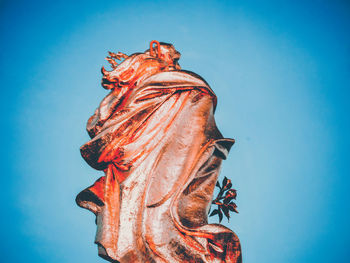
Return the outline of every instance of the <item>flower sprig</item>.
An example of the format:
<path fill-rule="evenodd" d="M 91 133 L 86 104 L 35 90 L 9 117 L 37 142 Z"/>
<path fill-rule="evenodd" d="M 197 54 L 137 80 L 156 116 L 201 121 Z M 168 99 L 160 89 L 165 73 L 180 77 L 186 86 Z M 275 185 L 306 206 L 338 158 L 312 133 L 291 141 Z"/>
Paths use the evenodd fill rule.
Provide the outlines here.
<path fill-rule="evenodd" d="M 219 222 L 221 222 L 223 218 L 223 214 L 229 221 L 230 217 L 230 211 L 233 212 L 238 213 L 237 209 L 236 211 L 237 205 L 232 201 L 236 199 L 237 194 L 235 189 L 232 189 L 232 185 L 231 180 L 226 177 L 224 177 L 221 187 L 219 182 L 217 182 L 216 185 L 220 190 L 217 196 L 212 202 L 213 205 L 217 205 L 217 209 L 215 209 L 211 212 L 209 216 L 212 217 L 210 216 L 218 215 L 219 219 Z"/>

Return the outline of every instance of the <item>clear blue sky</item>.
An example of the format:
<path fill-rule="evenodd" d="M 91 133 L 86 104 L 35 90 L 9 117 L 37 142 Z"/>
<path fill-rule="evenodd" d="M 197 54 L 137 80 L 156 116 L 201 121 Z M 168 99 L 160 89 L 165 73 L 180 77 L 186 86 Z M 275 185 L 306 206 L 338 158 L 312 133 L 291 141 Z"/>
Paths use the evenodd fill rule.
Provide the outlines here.
<path fill-rule="evenodd" d="M 205 78 L 218 96 L 217 123 L 224 136 L 233 138 L 237 141 L 223 167 L 222 175 L 229 177 L 238 191 L 238 209 L 240 213 L 224 223 L 235 231 L 241 239 L 244 263 L 301 263 L 350 262 L 349 159 L 350 17 L 350 4 L 346 1 L 89 1 L 12 1 L 0 1 L 1 110 L 2 114 L 1 181 L 1 262 L 91 263 L 104 261 L 97 256 L 97 249 L 93 243 L 95 232 L 94 215 L 75 206 L 74 198 L 78 192 L 95 181 L 102 174 L 88 166 L 80 156 L 79 147 L 89 139 L 85 129 L 86 121 L 107 93 L 100 85 L 100 67 L 107 64 L 104 59 L 108 50 L 130 54 L 145 50 L 152 39 L 173 43 L 182 54 L 180 63 L 183 68 L 195 72 Z"/>

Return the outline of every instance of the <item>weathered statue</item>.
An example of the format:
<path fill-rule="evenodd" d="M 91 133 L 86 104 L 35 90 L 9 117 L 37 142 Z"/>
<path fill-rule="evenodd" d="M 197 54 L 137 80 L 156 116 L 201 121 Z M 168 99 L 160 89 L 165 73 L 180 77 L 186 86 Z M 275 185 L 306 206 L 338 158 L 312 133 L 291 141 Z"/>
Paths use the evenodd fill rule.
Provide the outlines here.
<path fill-rule="evenodd" d="M 87 127 L 91 140 L 81 147 L 81 154 L 90 166 L 105 173 L 95 184 L 81 192 L 76 199 L 78 205 L 91 211 L 96 215 L 97 232 L 95 242 L 98 246 L 99 255 L 112 262 L 229 262 L 236 263 L 241 262 L 240 244 L 238 238 L 230 229 L 218 224 L 208 224 L 208 214 L 222 160 L 226 157 L 235 140 L 223 138 L 216 125 L 213 114 L 216 106 L 216 96 L 204 79 L 192 72 L 181 70 L 178 62 L 180 55 L 171 44 L 152 41 L 150 50 L 128 56 L 121 53 L 111 53 L 107 59 L 112 65 L 113 71 L 107 71 L 102 67 L 102 86 L 111 91 L 102 101 L 92 117 L 88 120 Z M 118 65 L 114 60 L 125 59 Z"/>

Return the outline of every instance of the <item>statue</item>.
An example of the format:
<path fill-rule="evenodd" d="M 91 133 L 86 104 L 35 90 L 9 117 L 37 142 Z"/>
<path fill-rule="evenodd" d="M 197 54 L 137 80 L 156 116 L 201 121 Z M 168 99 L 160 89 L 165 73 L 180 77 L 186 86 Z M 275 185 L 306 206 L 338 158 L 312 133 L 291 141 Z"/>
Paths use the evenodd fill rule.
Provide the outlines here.
<path fill-rule="evenodd" d="M 76 199 L 78 205 L 91 211 L 96 215 L 97 232 L 95 241 L 100 257 L 112 262 L 225 262 L 238 263 L 242 261 L 239 238 L 230 229 L 218 224 L 208 224 L 208 215 L 222 160 L 225 159 L 235 140 L 223 137 L 216 126 L 213 114 L 216 106 L 216 96 L 204 79 L 193 72 L 182 70 L 178 63 L 181 54 L 170 44 L 152 41 L 149 49 L 142 53 L 136 53 L 129 56 L 122 53 L 110 53 L 107 59 L 112 65 L 112 71 L 108 71 L 102 67 L 102 86 L 110 91 L 87 122 L 87 130 L 92 139 L 81 147 L 81 155 L 91 167 L 103 171 L 105 175 L 79 194 Z M 123 60 L 119 65 L 115 60 Z"/>

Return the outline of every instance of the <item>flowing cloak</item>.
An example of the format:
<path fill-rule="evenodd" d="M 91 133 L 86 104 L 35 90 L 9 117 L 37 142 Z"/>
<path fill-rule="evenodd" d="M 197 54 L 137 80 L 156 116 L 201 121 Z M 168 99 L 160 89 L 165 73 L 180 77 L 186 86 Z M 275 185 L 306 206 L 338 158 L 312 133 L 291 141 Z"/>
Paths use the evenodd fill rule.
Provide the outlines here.
<path fill-rule="evenodd" d="M 88 164 L 94 168 L 105 172 L 106 176 L 101 177 L 94 185 L 81 192 L 77 197 L 77 204 L 96 212 L 98 228 L 95 241 L 99 246 L 100 256 L 124 262 L 241 262 L 240 244 L 238 238 L 230 229 L 218 224 L 208 224 L 207 217 L 220 168 L 222 159 L 225 159 L 234 140 L 223 138 L 215 124 L 214 115 L 216 96 L 205 81 L 200 76 L 188 71 L 177 70 L 154 74 L 132 88 L 126 87 L 114 90 L 103 100 L 93 116 L 88 120 L 87 129 L 92 139 L 81 147 L 81 154 Z"/>

